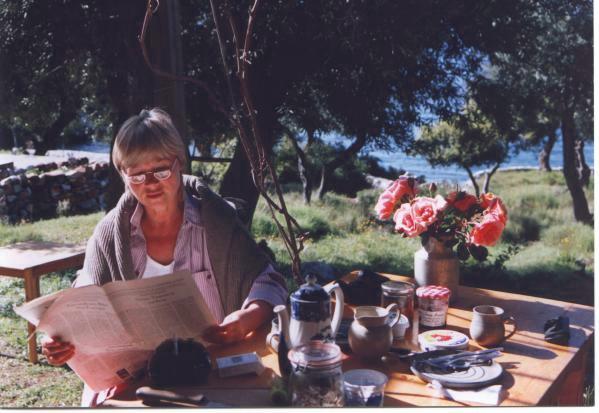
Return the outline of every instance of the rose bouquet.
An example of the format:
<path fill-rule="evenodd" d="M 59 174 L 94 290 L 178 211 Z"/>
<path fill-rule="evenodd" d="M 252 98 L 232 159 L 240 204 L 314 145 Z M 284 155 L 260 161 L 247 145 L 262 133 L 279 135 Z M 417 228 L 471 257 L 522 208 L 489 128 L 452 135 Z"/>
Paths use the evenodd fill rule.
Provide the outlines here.
<path fill-rule="evenodd" d="M 426 190 L 428 196 L 420 196 L 422 189 L 417 187 L 414 178 L 402 176 L 396 180 L 381 194 L 375 207 L 376 214 L 380 220 L 394 220 L 395 230 L 405 237 L 421 236 L 423 246 L 432 236 L 449 248 L 456 246 L 457 257 L 464 261 L 471 255 L 478 260 L 485 260 L 488 254 L 487 246 L 495 245 L 504 230 L 507 220 L 507 211 L 500 198 L 491 193 L 483 194 L 478 198 L 464 191 L 453 191 L 445 197 L 436 193 L 436 186 L 432 183 Z"/>

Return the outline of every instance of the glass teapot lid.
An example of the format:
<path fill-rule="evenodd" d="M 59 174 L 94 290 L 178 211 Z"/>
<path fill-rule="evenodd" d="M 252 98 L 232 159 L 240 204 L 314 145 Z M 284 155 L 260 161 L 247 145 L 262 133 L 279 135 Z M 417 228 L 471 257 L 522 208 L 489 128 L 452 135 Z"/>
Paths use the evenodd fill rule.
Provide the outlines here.
<path fill-rule="evenodd" d="M 316 283 L 317 278 L 314 275 L 310 274 L 305 277 L 306 283 L 301 285 L 300 288 L 291 294 L 291 299 L 295 301 L 320 302 L 325 301 L 330 301 L 330 297 L 328 293 L 321 286 Z"/>

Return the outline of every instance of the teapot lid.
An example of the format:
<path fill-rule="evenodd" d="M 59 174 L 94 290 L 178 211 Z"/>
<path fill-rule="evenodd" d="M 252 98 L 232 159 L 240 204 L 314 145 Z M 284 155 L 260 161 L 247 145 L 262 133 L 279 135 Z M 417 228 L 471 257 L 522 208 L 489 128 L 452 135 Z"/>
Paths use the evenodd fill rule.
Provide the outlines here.
<path fill-rule="evenodd" d="M 291 299 L 296 300 L 314 302 L 329 301 L 330 299 L 329 294 L 321 286 L 316 283 L 316 276 L 310 274 L 305 277 L 306 283 L 301 285 L 300 288 L 291 294 Z"/>

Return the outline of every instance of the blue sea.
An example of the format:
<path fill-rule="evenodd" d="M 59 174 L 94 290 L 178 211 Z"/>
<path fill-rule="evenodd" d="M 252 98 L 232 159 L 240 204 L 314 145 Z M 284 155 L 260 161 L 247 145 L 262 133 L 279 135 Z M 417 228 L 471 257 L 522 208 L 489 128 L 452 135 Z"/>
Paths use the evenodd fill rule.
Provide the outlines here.
<path fill-rule="evenodd" d="M 424 175 L 427 181 L 441 181 L 464 182 L 469 180 L 467 172 L 463 169 L 456 166 L 446 167 L 437 167 L 433 168 L 422 156 L 409 156 L 400 151 L 394 152 L 376 151 L 361 151 L 362 155 L 368 154 L 379 159 L 382 166 L 406 170 L 410 175 L 417 176 Z M 509 160 L 499 167 L 503 168 L 530 167 L 534 168 L 538 167 L 538 156 L 540 149 L 534 150 L 521 151 L 512 155 Z M 550 159 L 550 164 L 553 169 L 557 169 L 563 167 L 562 142 L 560 138 L 555 144 Z M 594 167 L 594 147 L 593 142 L 585 143 L 584 151 L 587 164 L 592 168 Z M 324 138 L 326 141 L 346 144 L 348 141 L 342 138 L 329 136 Z M 480 167 L 482 168 L 473 168 L 474 173 L 481 172 L 491 168 Z"/>
<path fill-rule="evenodd" d="M 402 152 L 369 151 L 371 152 L 362 151 L 361 154 L 368 154 L 379 159 L 381 164 L 386 167 L 392 167 L 405 170 L 413 176 L 417 176 L 424 175 L 427 181 L 441 181 L 464 182 L 469 180 L 466 171 L 458 167 L 439 167 L 433 168 L 422 156 L 409 156 Z M 502 168 L 519 167 L 530 167 L 534 168 L 538 167 L 538 154 L 539 150 L 527 150 L 513 155 L 506 163 L 501 165 Z M 550 161 L 552 168 L 557 169 L 563 167 L 562 148 L 562 142 L 560 138 L 556 143 L 553 149 Z M 103 152 L 108 153 L 109 149 L 108 145 L 104 143 L 91 143 L 71 148 L 94 152 Z M 592 169 L 594 165 L 594 147 L 593 142 L 587 142 L 584 149 L 586 162 Z M 347 144 L 349 140 L 336 136 L 328 136 L 323 139 L 331 143 L 336 142 Z M 474 168 L 473 172 L 478 172 L 483 171 L 487 168 Z"/>

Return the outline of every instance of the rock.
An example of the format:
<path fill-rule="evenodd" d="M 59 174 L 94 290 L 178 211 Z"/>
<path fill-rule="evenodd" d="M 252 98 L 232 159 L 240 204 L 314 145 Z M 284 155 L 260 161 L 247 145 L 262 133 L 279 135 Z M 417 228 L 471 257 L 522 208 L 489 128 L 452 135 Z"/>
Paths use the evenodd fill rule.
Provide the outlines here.
<path fill-rule="evenodd" d="M 335 280 L 336 280 L 342 276 L 341 272 L 331 265 L 324 262 L 318 261 L 313 261 L 309 262 L 302 262 L 302 274 L 304 277 L 309 274 L 312 274 L 316 276 L 319 284 L 323 285 Z"/>
<path fill-rule="evenodd" d="M 386 189 L 393 181 L 389 179 L 378 177 L 377 177 L 370 175 L 366 175 L 366 181 L 370 184 L 372 188 L 379 189 Z"/>

